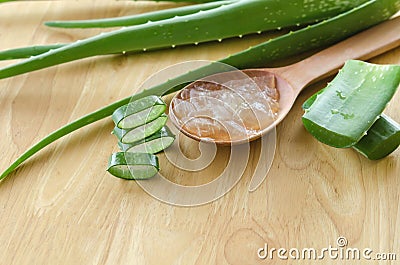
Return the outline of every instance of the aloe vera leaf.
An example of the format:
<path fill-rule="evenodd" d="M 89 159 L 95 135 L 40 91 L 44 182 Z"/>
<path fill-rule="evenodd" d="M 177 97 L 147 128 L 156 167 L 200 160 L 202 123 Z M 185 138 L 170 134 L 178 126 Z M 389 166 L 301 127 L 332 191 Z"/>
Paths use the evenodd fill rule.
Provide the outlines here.
<path fill-rule="evenodd" d="M 116 177 L 128 180 L 139 180 L 148 179 L 152 177 L 158 173 L 159 167 L 158 159 L 155 155 L 143 153 L 117 152 L 119 153 L 114 153 L 110 156 L 107 171 Z"/>
<path fill-rule="evenodd" d="M 383 0 L 371 0 L 347 12 L 341 14 L 331 19 L 328 19 L 317 24 L 308 26 L 304 28 L 275 38 L 223 59 L 219 61 L 231 65 L 241 69 L 260 67 L 264 67 L 270 62 L 290 57 L 311 50 L 331 45 L 376 24 L 388 19 L 398 11 L 400 10 L 400 0 Z"/>
<path fill-rule="evenodd" d="M 400 6 L 400 1 L 370 1 L 350 11 L 354 17 L 356 17 L 360 20 L 355 23 L 353 18 L 347 15 L 347 12 L 328 20 L 314 26 L 310 26 L 304 29 L 289 33 L 291 39 L 294 43 L 298 42 L 297 46 L 289 43 L 283 45 L 274 39 L 260 44 L 221 60 L 222 62 L 234 65 L 238 68 L 257 67 L 261 67 L 265 66 L 265 59 L 272 60 L 280 59 L 301 53 L 314 48 L 319 48 L 333 43 L 368 27 L 384 20 L 388 18 L 399 10 Z M 29 57 L 35 54 L 29 54 L 29 49 L 41 49 L 48 52 L 45 45 L 42 49 L 41 46 L 26 47 L 26 53 L 22 56 Z M 18 58 L 18 54 L 12 54 L 12 50 L 7 50 L 7 56 Z M 373 15 L 369 14 L 373 6 L 380 11 Z M 286 42 L 288 36 L 286 34 L 282 36 Z M 329 34 L 324 34 L 324 30 L 329 30 Z M 249 56 L 255 56 L 250 60 L 246 59 Z M 343 25 L 347 25 L 344 32 Z M 332 24 L 337 24 L 337 27 L 333 27 Z M 305 29 L 307 34 L 302 34 Z M 369 20 L 363 20 L 369 16 Z M 346 20 L 349 23 L 345 24 Z"/>
<path fill-rule="evenodd" d="M 126 27 L 72 43 L 0 69 L 0 79 L 9 77 L 84 58 L 95 56 L 121 52 L 130 52 L 178 46 L 221 39 L 285 27 L 312 22 L 336 15 L 367 0 L 360 0 L 351 1 L 343 0 L 322 0 L 320 3 L 324 8 L 313 8 L 312 4 L 301 1 L 291 1 L 287 2 L 272 0 L 247 0 L 245 1 L 238 1 L 202 12 L 139 25 Z"/>
<path fill-rule="evenodd" d="M 144 139 L 130 144 L 126 144 L 118 142 L 120 149 L 125 152 L 129 152 L 148 153 L 155 154 L 164 150 L 170 146 L 175 140 L 175 136 L 166 125 L 164 127 L 154 134 Z"/>
<path fill-rule="evenodd" d="M 377 65 L 355 60 L 348 60 L 333 80 L 315 100 L 311 107 L 306 110 L 302 118 L 305 128 L 316 138 L 320 141 L 326 144 L 334 147 L 343 148 L 351 147 L 357 143 L 366 133 L 380 115 L 396 91 L 400 83 L 400 66 L 396 65 Z"/>
<path fill-rule="evenodd" d="M 179 3 L 183 2 L 200 3 L 217 2 L 222 1 L 220 0 L 152 0 L 150 1 L 161 2 L 179 2 Z M 136 1 L 141 1 L 139 0 L 133 0 Z M 236 0 L 234 1 L 238 1 L 240 0 Z"/>
<path fill-rule="evenodd" d="M 29 57 L 38 55 L 49 51 L 50 50 L 59 48 L 66 45 L 67 44 L 51 44 L 49 45 L 41 45 L 25 47 L 0 51 L 0 60 L 5 60 L 18 59 L 29 58 Z"/>
<path fill-rule="evenodd" d="M 110 27 L 129 26 L 143 24 L 147 23 L 150 21 L 158 21 L 175 17 L 176 16 L 181 16 L 196 13 L 200 11 L 204 11 L 208 10 L 224 5 L 232 3 L 234 1 L 220 1 L 208 3 L 193 5 L 168 9 L 157 11 L 149 12 L 141 14 L 111 18 L 84 20 L 56 21 L 50 21 L 43 23 L 47 26 L 53 27 L 70 28 L 101 28 Z"/>
<path fill-rule="evenodd" d="M 123 129 L 127 129 L 134 128 L 149 122 L 157 118 L 166 111 L 166 104 L 157 96 L 151 95 L 129 103 L 115 110 L 112 116 L 112 118 L 117 127 Z"/>
<path fill-rule="evenodd" d="M 317 24 L 282 36 L 220 60 L 220 61 L 231 65 L 240 69 L 265 65 L 274 60 L 287 58 L 293 55 L 317 48 L 327 46 L 356 33 L 375 24 L 388 19 L 400 9 L 400 1 L 393 1 L 371 0 L 371 1 L 345 13 Z M 194 70 L 164 83 L 138 93 L 131 97 L 120 100 L 84 116 L 64 126 L 53 132 L 31 147 L 18 157 L 0 176 L 0 180 L 3 179 L 25 161 L 38 152 L 50 144 L 68 134 L 81 128 L 111 115 L 117 108 L 129 103 L 131 100 L 135 100 L 150 95 L 162 96 L 176 91 L 183 87 L 186 83 L 216 72 L 214 66 Z M 297 48 L 296 43 L 303 44 Z M 340 29 L 346 27 L 346 31 Z"/>
<path fill-rule="evenodd" d="M 390 154 L 397 149 L 400 144 L 400 125 L 395 121 L 385 114 L 381 114 L 379 118 L 368 131 L 366 135 L 362 137 L 360 141 L 356 143 L 353 147 L 355 150 L 362 154 L 369 159 L 374 160 L 382 159 Z M 319 95 L 323 93 L 323 89 L 313 95 L 303 103 L 302 107 L 305 110 L 309 109 Z"/>
<path fill-rule="evenodd" d="M 164 114 L 150 122 L 129 130 L 121 129 L 117 127 L 114 128 L 113 133 L 118 139 L 121 143 L 128 144 L 144 139 L 160 130 L 166 123 L 167 121 L 167 116 Z"/>
<path fill-rule="evenodd" d="M 294 55 L 300 53 L 305 50 L 309 50 L 305 45 L 310 46 L 310 48 L 314 48 L 324 46 L 320 44 L 325 41 L 328 44 L 337 39 L 341 39 L 343 34 L 344 34 L 342 25 L 340 25 L 336 28 L 329 28 L 333 34 L 325 36 L 326 40 L 321 40 L 322 36 L 319 31 L 314 31 L 314 36 L 310 31 L 310 39 L 315 41 L 310 42 L 307 40 L 301 39 L 299 45 L 294 47 L 290 44 L 280 47 L 279 43 L 273 42 L 277 45 L 274 50 L 268 42 L 260 44 L 259 46 L 262 47 L 267 43 L 269 47 L 266 49 L 262 48 L 256 52 L 263 56 L 258 58 L 257 64 L 250 65 L 250 64 L 245 67 L 265 66 L 263 59 L 265 55 L 267 58 L 276 59 L 280 57 L 282 52 L 289 52 L 288 56 L 289 55 Z M 383 1 L 370 1 L 363 5 L 381 5 L 377 8 L 385 13 L 379 13 L 377 12 L 376 16 L 371 16 L 371 21 L 366 21 L 360 20 L 359 23 L 372 25 L 386 18 L 394 13 L 393 10 L 399 10 L 400 1 L 396 0 L 398 1 L 393 2 L 393 0 L 390 4 Z M 241 63 L 247 61 L 242 57 L 247 56 L 247 51 L 244 51 L 241 57 L 241 53 L 237 54 L 232 58 L 229 58 L 230 61 L 235 61 L 232 63 L 237 63 L 238 67 Z M 358 23 L 352 24 L 352 20 L 350 24 L 346 25 L 346 30 L 349 30 L 349 32 L 355 33 L 354 28 L 360 27 Z M 25 54 L 24 57 L 30 57 L 30 54 Z M 252 52 L 255 52 L 255 49 L 251 48 Z M 382 7 L 384 7 L 387 9 L 382 10 Z M 111 53 L 114 54 L 121 52 Z M 362 9 L 361 12 L 365 12 Z M 355 10 L 360 9 L 356 8 Z M 26 49 L 29 50 L 29 47 Z M 366 14 L 367 16 L 370 14 Z M 324 27 L 320 27 L 321 29 Z"/>
<path fill-rule="evenodd" d="M 203 11 L 233 2 L 233 1 L 220 1 L 217 3 L 212 3 L 201 5 L 181 7 L 152 12 L 136 15 L 105 19 L 77 21 L 51 21 L 44 23 L 49 26 L 73 28 L 78 27 L 84 28 L 97 27 L 110 27 L 134 25 L 146 23 L 149 21 L 156 21 L 160 20 L 197 12 L 201 10 Z M 62 44 L 37 45 L 0 51 L 0 60 L 23 59 L 29 58 L 49 51 L 67 45 L 67 43 Z"/>
<path fill-rule="evenodd" d="M 368 130 L 367 135 L 361 138 L 361 140 L 352 147 L 369 159 L 374 160 L 382 159 L 390 154 L 398 148 L 400 144 L 400 125 L 389 117 L 383 114 L 382 114 L 380 118 L 374 123 L 372 127 Z"/>

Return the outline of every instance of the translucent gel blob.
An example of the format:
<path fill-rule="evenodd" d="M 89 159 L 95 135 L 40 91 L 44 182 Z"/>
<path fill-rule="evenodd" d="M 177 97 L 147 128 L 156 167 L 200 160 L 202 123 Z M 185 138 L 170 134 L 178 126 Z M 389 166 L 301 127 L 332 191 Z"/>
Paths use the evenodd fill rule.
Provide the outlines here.
<path fill-rule="evenodd" d="M 275 75 L 262 75 L 222 81 L 197 81 L 184 89 L 172 101 L 173 111 L 179 126 L 188 133 L 196 136 L 201 139 L 226 142 L 239 141 L 255 136 L 272 123 L 279 112 L 279 93 L 275 85 Z"/>

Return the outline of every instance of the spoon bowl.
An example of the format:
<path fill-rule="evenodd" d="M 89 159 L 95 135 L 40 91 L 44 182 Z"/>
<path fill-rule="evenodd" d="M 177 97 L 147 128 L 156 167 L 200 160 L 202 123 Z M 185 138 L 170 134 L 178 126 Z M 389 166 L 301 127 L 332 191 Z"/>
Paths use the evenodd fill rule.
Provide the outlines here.
<path fill-rule="evenodd" d="M 351 37 L 304 60 L 288 66 L 276 68 L 249 69 L 241 71 L 233 71 L 216 74 L 191 83 L 175 95 L 171 102 L 169 112 L 172 123 L 184 134 L 198 141 L 212 142 L 221 145 L 229 145 L 240 144 L 257 139 L 277 126 L 286 116 L 292 108 L 299 93 L 310 84 L 322 79 L 335 73 L 347 60 L 356 59 L 366 60 L 399 46 L 400 38 L 398 31 L 400 27 L 400 17 L 396 17 Z M 226 93 L 230 94 L 235 93 L 241 101 L 232 103 L 227 100 Z M 260 104 L 263 104 L 265 112 L 271 116 L 257 116 Z M 219 110 L 220 105 L 226 105 L 226 110 Z M 253 106 L 253 101 L 255 107 L 249 111 L 245 106 Z M 252 93 L 254 87 L 258 87 L 258 93 Z M 232 81 L 241 83 L 236 86 Z M 248 89 L 250 95 L 246 95 L 246 89 Z M 259 82 L 260 78 L 268 81 Z M 253 112 L 253 116 L 249 116 L 249 112 Z M 232 130 L 231 126 L 233 121 L 235 122 Z M 240 115 L 243 111 L 247 115 Z M 257 123 L 251 122 L 255 118 Z M 279 110 L 274 111 L 277 105 Z M 275 107 L 273 101 L 277 102 Z"/>

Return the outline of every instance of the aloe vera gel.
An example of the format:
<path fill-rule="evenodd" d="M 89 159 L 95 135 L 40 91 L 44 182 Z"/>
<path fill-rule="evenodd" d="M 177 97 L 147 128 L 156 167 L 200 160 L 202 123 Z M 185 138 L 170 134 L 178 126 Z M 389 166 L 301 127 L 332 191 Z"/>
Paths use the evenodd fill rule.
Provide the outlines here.
<path fill-rule="evenodd" d="M 350 59 L 344 66 L 339 73 L 327 87 L 310 98 L 303 106 L 305 112 L 302 119 L 305 127 L 316 139 L 330 146 L 341 148 L 354 147 L 370 159 L 378 159 L 389 154 L 397 148 L 400 140 L 398 132 L 399 128 L 396 122 L 385 116 L 380 117 L 383 111 L 395 93 L 400 83 L 400 65 L 378 65 Z"/>

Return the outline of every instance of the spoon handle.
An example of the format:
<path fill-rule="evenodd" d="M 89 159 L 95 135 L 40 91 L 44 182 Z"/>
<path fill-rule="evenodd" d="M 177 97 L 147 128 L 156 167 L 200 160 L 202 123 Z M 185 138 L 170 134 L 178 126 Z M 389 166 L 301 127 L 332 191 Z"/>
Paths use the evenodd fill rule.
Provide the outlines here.
<path fill-rule="evenodd" d="M 310 84 L 333 74 L 343 65 L 345 61 L 352 59 L 366 60 L 392 49 L 400 45 L 400 17 L 396 17 L 371 28 L 351 37 L 316 54 L 304 60 L 286 67 L 282 67 L 280 72 L 292 85 L 298 94 L 305 87 Z"/>

